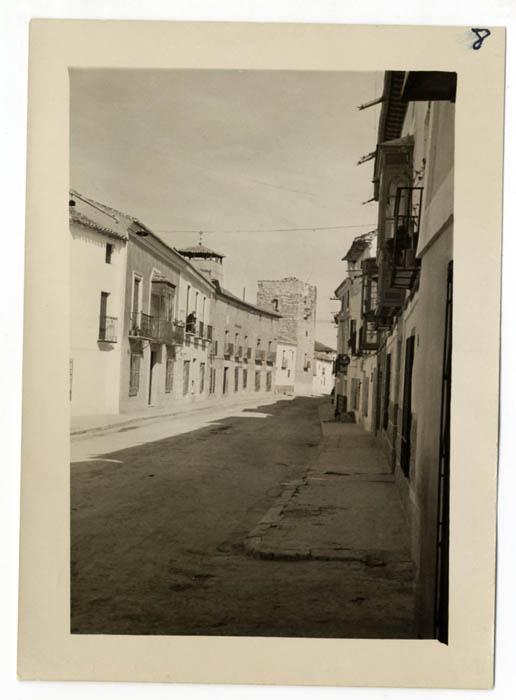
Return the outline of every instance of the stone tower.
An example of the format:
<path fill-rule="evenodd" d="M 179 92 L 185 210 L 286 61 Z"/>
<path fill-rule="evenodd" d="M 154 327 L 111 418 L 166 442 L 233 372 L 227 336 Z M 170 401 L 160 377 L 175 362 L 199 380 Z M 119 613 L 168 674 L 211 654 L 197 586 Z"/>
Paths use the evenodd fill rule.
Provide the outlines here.
<path fill-rule="evenodd" d="M 317 288 L 294 277 L 289 277 L 279 280 L 258 280 L 257 305 L 261 307 L 277 311 L 281 316 L 279 324 L 279 339 L 297 345 L 295 380 L 295 393 L 308 394 L 312 392 L 312 383 L 314 360 Z"/>

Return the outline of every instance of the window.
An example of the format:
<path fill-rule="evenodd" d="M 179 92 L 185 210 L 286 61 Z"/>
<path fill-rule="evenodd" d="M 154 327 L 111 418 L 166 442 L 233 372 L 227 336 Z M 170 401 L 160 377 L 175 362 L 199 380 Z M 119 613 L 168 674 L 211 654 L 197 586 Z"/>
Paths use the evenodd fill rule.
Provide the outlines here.
<path fill-rule="evenodd" d="M 141 283 L 142 281 L 140 277 L 134 275 L 133 282 L 133 288 L 132 311 L 134 315 L 140 311 L 140 303 Z"/>
<path fill-rule="evenodd" d="M 272 348 L 272 341 L 269 341 L 268 344 L 268 352 L 271 352 Z"/>
<path fill-rule="evenodd" d="M 238 368 L 235 368 L 234 373 L 234 388 L 235 392 L 237 392 L 239 387 L 239 372 Z"/>
<path fill-rule="evenodd" d="M 272 371 L 271 373 L 270 371 L 266 373 L 266 389 L 268 392 L 271 391 L 272 385 Z"/>
<path fill-rule="evenodd" d="M 129 392 L 129 396 L 136 396 L 139 391 L 140 370 L 141 360 L 141 356 L 133 352 L 130 356 L 130 377 Z"/>
<path fill-rule="evenodd" d="M 171 393 L 173 386 L 173 380 L 174 358 L 174 350 L 171 348 L 167 348 L 166 368 L 165 385 L 165 393 Z"/>
<path fill-rule="evenodd" d="M 107 242 L 106 246 L 105 257 L 105 261 L 107 264 L 111 264 L 112 259 L 113 245 Z"/>
<path fill-rule="evenodd" d="M 248 371 L 249 370 L 245 369 L 243 371 L 243 389 L 245 389 L 247 388 L 248 376 Z"/>
<path fill-rule="evenodd" d="M 188 394 L 190 378 L 190 361 L 184 361 L 183 368 L 183 395 L 185 396 Z"/>
<path fill-rule="evenodd" d="M 261 380 L 261 373 L 260 371 L 256 371 L 255 374 L 255 391 L 259 391 L 260 390 Z"/>
<path fill-rule="evenodd" d="M 107 327 L 107 304 L 109 293 L 105 292 L 101 292 L 100 311 L 99 328 L 99 332 L 98 339 L 103 341 L 107 340 L 106 333 Z"/>
<path fill-rule="evenodd" d="M 201 363 L 200 366 L 200 386 L 199 391 L 201 394 L 204 393 L 205 377 L 205 363 Z"/>
<path fill-rule="evenodd" d="M 216 387 L 216 371 L 214 368 L 210 368 L 210 391 L 209 389 L 210 394 L 211 394 L 215 393 Z"/>
<path fill-rule="evenodd" d="M 273 298 L 271 304 L 272 302 L 272 307 L 275 312 L 278 312 L 279 306 L 279 302 L 277 298 Z"/>

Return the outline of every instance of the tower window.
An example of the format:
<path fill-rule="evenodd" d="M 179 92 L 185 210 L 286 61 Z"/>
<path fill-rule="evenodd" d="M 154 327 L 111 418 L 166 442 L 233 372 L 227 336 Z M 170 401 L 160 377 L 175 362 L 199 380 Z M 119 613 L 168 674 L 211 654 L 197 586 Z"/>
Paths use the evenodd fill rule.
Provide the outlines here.
<path fill-rule="evenodd" d="M 107 264 L 111 264 L 112 259 L 113 245 L 107 242 L 106 246 L 105 257 L 105 261 Z"/>

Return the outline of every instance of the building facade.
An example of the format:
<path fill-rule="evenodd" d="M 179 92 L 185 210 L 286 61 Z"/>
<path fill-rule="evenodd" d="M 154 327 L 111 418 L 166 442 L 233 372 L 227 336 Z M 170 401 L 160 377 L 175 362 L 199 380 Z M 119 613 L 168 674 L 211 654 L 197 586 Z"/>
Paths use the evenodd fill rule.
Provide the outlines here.
<path fill-rule="evenodd" d="M 93 414 L 112 414 L 118 412 L 118 394 L 121 360 L 119 341 L 123 323 L 124 291 L 129 233 L 133 221 L 129 217 L 115 216 L 110 209 L 71 190 L 69 197 L 70 249 L 71 269 L 70 326 L 70 399 L 72 416 L 83 416 Z"/>
<path fill-rule="evenodd" d="M 143 233 L 131 231 L 129 235 L 124 316 L 124 332 L 122 340 L 122 370 L 120 388 L 120 412 L 131 412 L 149 407 L 162 408 L 204 400 L 207 393 L 206 375 L 208 371 L 211 328 L 208 322 L 213 289 L 212 284 L 176 251 L 172 249 L 146 228 Z"/>
<path fill-rule="evenodd" d="M 294 277 L 289 277 L 281 280 L 262 280 L 258 281 L 257 303 L 260 307 L 269 309 L 280 314 L 281 318 L 279 322 L 279 335 L 283 341 L 296 346 L 294 382 L 294 393 L 310 395 L 312 391 L 316 313 L 317 288 Z"/>
<path fill-rule="evenodd" d="M 336 356 L 336 351 L 320 342 L 316 340 L 314 348 L 314 365 L 313 376 L 312 393 L 318 395 L 330 395 L 335 386 L 334 377 L 334 367 Z"/>
<path fill-rule="evenodd" d="M 181 410 L 191 404 L 211 400 L 270 394 L 275 391 L 275 380 L 279 313 L 245 302 L 221 286 L 223 256 L 201 245 L 179 251 L 166 244 L 138 219 L 71 191 L 70 198 L 70 222 L 72 269 L 70 384 L 71 412 L 73 416 L 112 415 L 156 409 Z"/>
<path fill-rule="evenodd" d="M 276 358 L 278 334 L 278 324 L 281 317 L 277 312 L 251 304 L 233 294 L 223 287 L 223 255 L 208 248 L 200 242 L 197 246 L 184 248 L 179 251 L 194 266 L 211 280 L 214 292 L 212 301 L 211 322 L 213 326 L 213 335 L 210 347 L 210 359 L 208 383 L 208 393 L 211 398 L 243 397 L 261 393 L 273 393 L 276 385 Z"/>
<path fill-rule="evenodd" d="M 362 259 L 362 324 L 367 322 L 377 335 L 377 348 L 373 361 L 367 360 L 364 368 L 374 387 L 369 392 L 367 406 L 372 409 L 370 426 L 389 461 L 404 503 L 416 574 L 416 628 L 419 637 L 448 641 L 449 480 L 450 476 L 449 456 L 453 279 L 453 193 L 455 73 L 390 72 L 385 77 L 374 169 L 374 197 L 378 204 L 378 233 L 376 259 Z M 347 311 L 347 295 L 355 280 L 343 283 L 336 292 L 342 302 L 339 314 L 339 354 L 337 361 L 339 390 L 360 421 L 364 419 L 364 386 L 357 383 L 356 364 L 342 352 L 346 329 L 340 328 Z M 350 309 L 349 321 L 356 311 Z"/>
<path fill-rule="evenodd" d="M 353 413 L 356 421 L 369 431 L 373 428 L 375 417 L 374 391 L 376 375 L 376 353 L 378 346 L 378 334 L 370 314 L 375 302 L 375 289 L 367 286 L 365 271 L 370 266 L 375 264 L 376 242 L 376 231 L 356 237 L 343 259 L 347 264 L 347 276 L 335 291 L 335 296 L 340 302 L 340 309 L 335 319 L 338 327 L 337 340 L 338 356 L 336 364 L 335 403 L 337 414 Z"/>

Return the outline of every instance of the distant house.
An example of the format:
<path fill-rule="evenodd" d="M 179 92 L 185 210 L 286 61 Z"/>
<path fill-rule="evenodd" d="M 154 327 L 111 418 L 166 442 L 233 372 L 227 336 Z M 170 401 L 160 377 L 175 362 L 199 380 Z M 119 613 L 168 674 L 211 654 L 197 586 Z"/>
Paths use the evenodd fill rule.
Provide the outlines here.
<path fill-rule="evenodd" d="M 276 377 L 276 391 L 288 394 L 294 394 L 295 390 L 295 379 L 297 356 L 297 348 L 296 344 L 280 337 L 277 344 Z"/>
<path fill-rule="evenodd" d="M 337 354 L 334 349 L 316 340 L 314 346 L 314 361 L 312 387 L 312 393 L 317 394 L 330 394 L 334 386 L 333 372 L 335 359 Z"/>

